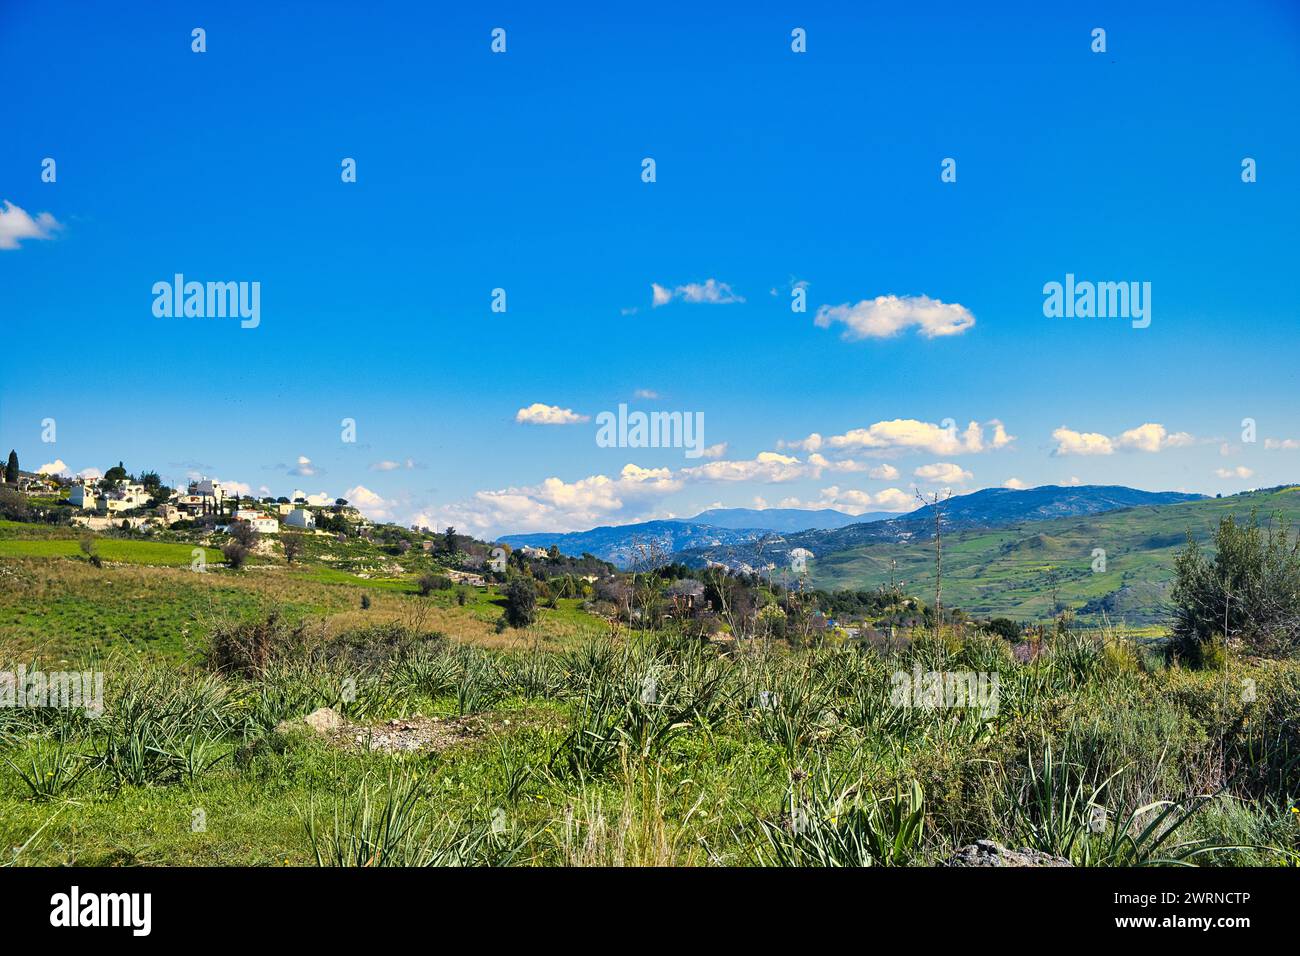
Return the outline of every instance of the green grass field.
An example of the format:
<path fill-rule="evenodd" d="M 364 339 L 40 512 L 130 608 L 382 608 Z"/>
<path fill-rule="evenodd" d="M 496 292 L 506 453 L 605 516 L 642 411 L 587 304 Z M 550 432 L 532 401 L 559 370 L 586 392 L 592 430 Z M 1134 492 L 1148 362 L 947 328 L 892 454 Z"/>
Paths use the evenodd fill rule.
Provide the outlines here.
<path fill-rule="evenodd" d="M 96 551 L 103 561 L 174 567 L 189 566 L 194 559 L 194 546 L 186 544 L 100 538 L 96 542 Z M 73 558 L 86 561 L 79 539 L 57 538 L 37 539 L 25 538 L 0 539 L 0 560 L 22 558 Z M 225 560 L 219 550 L 203 547 L 204 558 L 207 563 L 216 564 Z"/>

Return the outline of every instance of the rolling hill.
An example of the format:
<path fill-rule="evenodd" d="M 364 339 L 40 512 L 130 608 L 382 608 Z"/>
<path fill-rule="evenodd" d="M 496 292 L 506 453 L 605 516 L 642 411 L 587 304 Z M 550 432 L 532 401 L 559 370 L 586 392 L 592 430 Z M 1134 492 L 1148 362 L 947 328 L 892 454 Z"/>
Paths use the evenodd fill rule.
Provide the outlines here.
<path fill-rule="evenodd" d="M 943 602 L 978 615 L 1000 615 L 1022 620 L 1041 620 L 1069 607 L 1086 619 L 1107 617 L 1137 625 L 1162 622 L 1176 555 L 1189 533 L 1202 543 L 1210 541 L 1221 517 L 1231 514 L 1243 521 L 1256 509 L 1262 524 L 1279 514 L 1300 524 L 1300 487 L 1124 509 L 1089 515 L 1021 522 L 997 529 L 967 529 L 943 536 Z M 905 540 L 882 540 L 839 551 L 822 551 L 807 563 L 813 584 L 823 588 L 874 588 L 895 579 L 910 593 L 928 599 L 933 593 L 935 576 L 933 538 Z M 1097 548 L 1105 551 L 1105 571 L 1093 571 Z"/>
<path fill-rule="evenodd" d="M 1159 505 L 1198 500 L 1205 496 L 1171 492 L 1150 492 L 1118 486 L 1044 486 L 1026 490 L 992 488 L 954 497 L 942 503 L 942 527 L 946 534 L 972 529 L 1004 527 L 1015 524 L 1089 515 L 1139 506 Z M 819 557 L 879 542 L 902 542 L 934 535 L 934 510 L 930 505 L 900 516 L 828 530 L 809 531 L 694 547 L 680 557 L 685 563 L 700 565 L 713 561 L 735 567 L 787 563 L 789 553 L 800 547 Z"/>

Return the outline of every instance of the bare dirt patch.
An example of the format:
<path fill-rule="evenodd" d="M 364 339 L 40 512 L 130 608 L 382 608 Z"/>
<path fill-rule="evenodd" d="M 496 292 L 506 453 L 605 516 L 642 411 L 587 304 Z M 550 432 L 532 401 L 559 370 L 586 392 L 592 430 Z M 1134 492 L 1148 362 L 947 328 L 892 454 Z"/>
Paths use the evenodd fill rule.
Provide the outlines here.
<path fill-rule="evenodd" d="M 338 747 L 393 753 L 436 752 L 480 738 L 487 732 L 487 721 L 479 716 L 450 718 L 428 717 L 422 715 L 393 719 L 374 724 L 366 724 L 349 721 L 330 708 L 321 708 L 303 718 L 282 722 L 276 730 L 282 733 L 314 733 Z"/>

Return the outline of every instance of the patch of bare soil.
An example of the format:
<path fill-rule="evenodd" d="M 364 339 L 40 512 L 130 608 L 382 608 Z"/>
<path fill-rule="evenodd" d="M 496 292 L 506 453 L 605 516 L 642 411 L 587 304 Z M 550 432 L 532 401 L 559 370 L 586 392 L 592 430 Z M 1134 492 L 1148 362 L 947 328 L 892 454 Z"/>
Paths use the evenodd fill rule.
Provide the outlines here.
<path fill-rule="evenodd" d="M 486 720 L 475 716 L 452 718 L 428 717 L 418 715 L 371 724 L 349 721 L 330 708 L 322 708 L 298 720 L 284 721 L 276 729 L 282 733 L 305 732 L 320 736 L 336 746 L 389 753 L 436 752 L 483 736 L 487 731 Z"/>

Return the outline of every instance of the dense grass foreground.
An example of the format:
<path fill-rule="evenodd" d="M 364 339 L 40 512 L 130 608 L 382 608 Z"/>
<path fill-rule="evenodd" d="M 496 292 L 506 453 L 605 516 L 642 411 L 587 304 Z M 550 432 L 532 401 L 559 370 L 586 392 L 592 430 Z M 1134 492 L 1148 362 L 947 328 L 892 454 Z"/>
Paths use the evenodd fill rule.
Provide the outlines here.
<path fill-rule="evenodd" d="M 67 710 L 0 708 L 0 861 L 14 864 L 533 865 L 924 865 L 944 861 L 956 847 L 985 837 L 1065 856 L 1080 864 L 1295 864 L 1300 842 L 1295 804 L 1300 746 L 1300 664 L 1228 661 L 1221 670 L 1193 672 L 1150 663 L 1114 635 L 1062 634 L 1029 663 L 1016 663 L 1002 640 L 983 635 L 918 642 L 897 654 L 827 647 L 796 651 L 746 641 L 731 651 L 668 634 L 609 636 L 564 653 L 488 651 L 388 624 L 329 639 L 273 619 L 217 634 L 208 663 L 179 666 L 106 659 L 106 712 L 98 719 Z M 392 756 L 275 728 L 329 705 L 358 725 L 385 726 L 390 719 L 438 716 L 459 729 L 455 742 L 436 750 Z M 892 673 L 978 670 L 999 674 L 998 710 L 904 708 L 891 701 Z"/>

